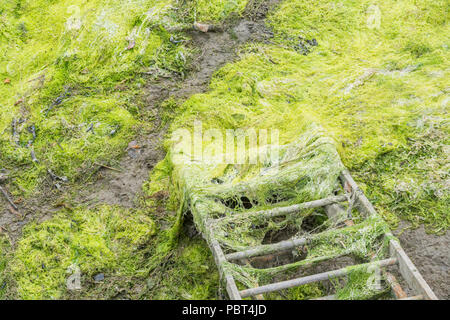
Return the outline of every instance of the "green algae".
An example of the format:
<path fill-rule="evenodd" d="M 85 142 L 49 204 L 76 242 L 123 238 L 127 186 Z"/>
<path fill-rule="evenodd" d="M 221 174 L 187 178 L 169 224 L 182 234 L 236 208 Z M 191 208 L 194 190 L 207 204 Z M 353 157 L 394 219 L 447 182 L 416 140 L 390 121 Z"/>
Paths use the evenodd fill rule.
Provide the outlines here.
<path fill-rule="evenodd" d="M 445 1 L 434 2 L 426 11 L 427 2 L 401 1 L 392 6 L 389 1 L 376 4 L 381 12 L 381 25 L 375 29 L 367 22 L 370 17 L 369 2 L 344 1 L 337 3 L 325 1 L 304 2 L 291 0 L 283 2 L 269 17 L 269 23 L 275 32 L 275 45 L 252 44 L 243 49 L 240 60 L 219 70 L 211 81 L 209 92 L 191 97 L 180 109 L 180 115 L 172 122 L 172 130 L 192 127 L 194 120 L 202 121 L 203 128 L 252 128 L 280 129 L 280 144 L 292 142 L 307 122 L 319 123 L 334 140 L 344 164 L 353 171 L 368 193 L 380 192 L 360 175 L 370 163 L 384 155 L 408 147 L 408 141 L 420 135 L 421 129 L 417 124 L 425 118 L 433 118 L 433 126 L 438 126 L 445 136 L 448 131 L 448 119 L 444 116 L 448 109 L 448 38 L 448 22 L 440 13 L 447 12 Z M 441 210 L 448 204 L 447 197 L 428 197 L 427 193 L 421 193 L 423 210 L 413 210 L 406 205 L 401 213 L 392 205 L 380 211 L 391 221 L 394 213 L 409 220 L 419 219 L 434 224 L 433 230 L 448 230 L 448 214 Z M 401 171 L 390 170 L 385 164 L 379 161 L 375 170 L 390 172 L 392 180 L 401 180 Z M 421 183 L 432 184 L 432 167 Z M 439 164 L 439 156 L 449 157 L 443 151 L 429 160 Z M 299 43 L 308 48 L 308 52 L 299 49 Z M 427 212 L 434 207 L 439 209 L 432 215 Z M 445 141 L 440 141 L 440 149 L 445 150 Z M 314 39 L 318 42 L 317 46 L 307 44 Z M 448 195 L 445 186 L 435 186 L 444 188 L 441 192 Z M 400 196 L 392 202 L 404 201 Z M 445 180 L 445 172 L 439 178 Z"/>
<path fill-rule="evenodd" d="M 309 284 L 287 289 L 281 291 L 269 293 L 264 295 L 265 300 L 304 300 L 318 298 L 324 296 L 326 291 L 324 287 L 320 284 Z"/>
<path fill-rule="evenodd" d="M 414 157 L 410 162 L 411 171 L 422 172 L 423 185 L 433 185 L 430 189 L 441 196 L 432 195 L 426 190 L 419 194 L 419 201 L 411 201 L 399 192 L 386 195 L 389 200 L 380 201 L 374 200 L 382 215 L 395 226 L 396 216 L 412 221 L 417 225 L 417 221 L 426 222 L 429 231 L 442 232 L 448 229 L 448 215 L 443 208 L 448 207 L 448 191 L 444 184 L 446 160 L 440 161 L 439 157 L 446 156 L 445 141 L 436 142 L 438 151 L 423 156 L 425 152 L 412 154 L 410 142 L 421 136 L 421 128 L 416 124 L 425 118 L 431 117 L 443 136 L 449 131 L 446 115 L 448 108 L 448 37 L 448 4 L 443 1 L 433 2 L 399 1 L 394 4 L 388 1 L 381 1 L 374 6 L 368 1 L 342 1 L 338 3 L 330 1 L 310 1 L 284 0 L 269 17 L 269 24 L 275 32 L 274 45 L 253 44 L 246 46 L 241 52 L 239 60 L 220 69 L 213 78 L 208 92 L 193 96 L 180 107 L 179 114 L 172 122 L 171 131 L 192 128 L 194 121 L 201 121 L 204 129 L 275 128 L 280 130 L 280 144 L 292 143 L 312 122 L 321 125 L 334 142 L 344 163 L 355 175 L 368 195 L 378 195 L 388 191 L 383 180 L 389 175 L 392 187 L 400 182 L 404 173 L 394 166 L 384 162 L 385 157 L 396 157 L 400 151 Z M 187 184 L 184 174 L 175 175 L 174 184 L 180 187 L 180 192 L 187 194 L 196 220 L 196 214 L 210 210 L 226 214 L 211 201 L 202 207 L 198 205 L 207 190 L 193 186 L 204 186 L 201 169 L 206 172 L 211 168 L 203 166 L 179 170 L 195 172 L 190 178 L 196 183 Z M 298 265 L 262 270 L 237 266 L 225 263 L 225 267 L 242 285 L 253 286 L 276 273 Z M 356 275 L 341 297 L 371 296 L 361 287 L 363 276 Z M 317 262 L 324 256 L 340 256 L 335 244 L 319 254 L 316 261 L 313 254 L 311 261 Z M 373 249 L 374 241 L 369 241 L 363 253 L 354 253 L 358 258 L 369 259 L 368 249 Z M 439 183 L 434 183 L 432 171 L 439 169 Z M 369 238 L 375 241 L 383 233 L 373 232 Z M 174 152 L 174 141 L 167 141 L 168 148 Z M 378 179 L 365 181 L 370 175 L 379 174 Z M 195 223 L 202 229 L 202 222 L 198 218 Z M 354 237 L 350 236 L 347 240 L 356 245 Z M 387 227 L 383 224 L 381 231 L 385 232 Z M 230 241 L 220 238 L 225 244 Z M 426 167 L 424 163 L 435 165 Z"/>
<path fill-rule="evenodd" d="M 161 226 L 154 248 L 148 263 L 150 270 L 157 268 L 160 264 L 171 252 L 177 245 L 183 221 L 183 202 L 177 189 L 173 188 L 172 179 L 172 172 L 173 168 L 170 162 L 165 159 L 156 165 L 151 173 L 148 181 L 144 183 L 143 188 L 145 195 L 141 200 L 142 206 L 152 211 L 156 222 Z"/>
<path fill-rule="evenodd" d="M 308 93 L 304 107 L 312 106 L 320 119 L 320 123 L 328 129 L 339 145 L 344 164 L 350 168 L 385 218 L 395 225 L 399 218 L 412 222 L 414 227 L 424 223 L 428 232 L 444 233 L 449 228 L 448 201 L 448 188 L 443 181 L 447 180 L 448 154 L 446 148 L 449 129 L 448 124 L 448 59 L 448 3 L 444 1 L 399 1 L 393 4 L 387 0 L 375 3 L 380 13 L 380 26 L 372 29 L 366 20 L 370 18 L 369 2 L 343 1 L 335 4 L 325 1 L 315 1 L 308 3 L 297 1 L 285 1 L 271 17 L 271 26 L 277 31 L 276 35 L 278 42 L 290 46 L 299 36 L 305 39 L 316 39 L 319 44 L 298 68 L 310 70 L 310 74 L 298 80 L 308 82 L 305 86 Z M 313 6 L 321 9 L 312 10 Z M 432 135 L 425 136 L 432 130 Z"/>
<path fill-rule="evenodd" d="M 0 13 L 1 32 L 0 57 L 0 106 L 2 113 L 0 120 L 0 166 L 14 170 L 18 165 L 27 169 L 12 173 L 17 189 L 12 189 L 14 193 L 21 192 L 30 195 L 40 183 L 48 168 L 60 176 L 65 176 L 72 182 L 93 169 L 91 164 L 97 160 L 106 163 L 120 156 L 130 140 L 140 129 L 150 127 L 141 117 L 144 113 L 139 99 L 145 74 L 183 75 L 187 67 L 190 54 L 183 41 L 172 41 L 183 36 L 178 32 L 169 31 L 197 20 L 221 21 L 233 13 L 241 12 L 247 1 L 191 1 L 175 3 L 169 0 L 132 0 L 121 2 L 107 0 L 87 1 L 26 1 L 6 0 Z M 39 162 L 34 164 L 31 156 L 30 135 L 26 129 L 33 125 L 36 130 L 36 139 L 32 141 L 33 149 Z M 174 9 L 175 5 L 180 7 L 194 16 L 190 19 Z M 20 122 L 15 136 L 11 134 L 15 119 Z"/>
<path fill-rule="evenodd" d="M 25 299 L 113 299 L 119 297 L 134 299 L 213 299 L 218 298 L 219 275 L 208 247 L 199 237 L 192 239 L 187 237 L 182 227 L 184 217 L 179 208 L 178 192 L 171 186 L 171 167 L 169 162 L 162 161 L 153 169 L 149 179 L 143 186 L 144 196 L 140 198 L 142 210 L 134 210 L 103 205 L 95 209 L 78 208 L 71 211 L 62 211 L 50 219 L 40 223 L 33 223 L 25 227 L 22 238 L 17 245 L 14 252 L 2 245 L 1 265 L 6 271 L 2 270 L 0 279 L 5 279 L 7 298 L 15 297 Z M 65 283 L 77 266 L 81 271 L 81 290 L 68 290 Z M 102 272 L 106 278 L 98 283 L 92 277 Z"/>
<path fill-rule="evenodd" d="M 183 43 L 174 43 L 170 41 L 172 34 L 165 29 L 176 23 L 176 16 L 171 12 L 170 1 L 154 1 L 134 0 L 122 2 L 112 1 L 20 1 L 8 0 L 0 15 L 3 24 L 0 48 L 0 106 L 2 113 L 0 120 L 0 166 L 11 169 L 16 185 L 28 195 L 33 192 L 48 169 L 74 182 L 87 172 L 92 171 L 92 163 L 96 160 L 106 163 L 120 156 L 130 140 L 140 128 L 150 127 L 141 118 L 142 108 L 139 101 L 145 72 L 162 70 L 171 74 L 182 74 L 189 54 Z M 28 129 L 35 126 L 36 139 L 32 139 Z M 35 153 L 38 163 L 29 156 L 32 149 Z M 21 165 L 22 170 L 14 170 Z M 161 21 L 165 16 L 164 25 Z"/>
<path fill-rule="evenodd" d="M 18 243 L 13 258 L 10 262 L 10 267 L 17 285 L 18 297 L 25 299 L 59 299 L 67 292 L 66 285 L 67 271 L 69 267 L 74 266 L 80 269 L 82 279 L 81 287 L 97 273 L 103 272 L 106 276 L 145 276 L 145 272 L 139 269 L 145 258 L 143 247 L 147 246 L 156 231 L 154 222 L 149 216 L 141 212 L 130 212 L 118 207 L 102 206 L 95 210 L 86 210 L 80 209 L 73 212 L 61 213 L 51 219 L 38 224 L 33 223 L 24 228 L 22 238 Z"/>
<path fill-rule="evenodd" d="M 314 1 L 310 3 L 304 3 L 297 1 L 285 1 L 271 17 L 271 25 L 276 32 L 278 41 L 289 45 L 291 38 L 317 39 L 319 45 L 307 57 L 298 59 L 297 68 L 304 76 L 295 78 L 302 83 L 307 94 L 301 106 L 306 108 L 313 107 L 320 119 L 344 150 L 341 154 L 344 162 L 351 169 L 380 154 L 405 144 L 409 131 L 408 123 L 424 114 L 434 113 L 441 116 L 446 106 L 444 90 L 448 84 L 445 75 L 448 69 L 446 59 L 448 54 L 447 39 L 444 35 L 448 30 L 448 24 L 443 20 L 436 21 L 428 19 L 429 15 L 439 16 L 446 11 L 444 1 L 434 3 L 429 7 L 427 2 L 403 1 L 397 2 L 393 6 L 389 1 L 376 3 L 381 13 L 380 28 L 370 28 L 367 23 L 369 2 L 343 1 L 337 4 L 325 1 Z M 411 39 L 415 39 L 418 44 L 430 48 L 419 55 L 411 45 Z M 424 16 L 425 7 L 428 13 Z"/>
<path fill-rule="evenodd" d="M 231 169 L 231 173 L 226 172 L 219 174 L 224 164 L 209 163 L 205 160 L 200 161 L 187 159 L 192 155 L 183 151 L 179 152 L 173 150 L 170 154 L 170 160 L 174 165 L 173 176 L 186 201 L 185 210 L 190 210 L 192 214 L 197 227 L 202 233 L 208 233 L 207 221 L 219 215 L 225 215 L 224 224 L 219 221 L 212 227 L 217 240 L 227 247 L 239 250 L 246 246 L 261 244 L 265 234 L 270 229 L 277 230 L 283 227 L 284 223 L 279 224 L 275 223 L 270 227 L 254 230 L 249 227 L 253 224 L 262 224 L 258 216 L 251 216 L 253 211 L 257 212 L 270 205 L 273 198 L 282 199 L 279 204 L 284 206 L 295 203 L 314 200 L 324 197 L 332 193 L 337 186 L 337 179 L 343 168 L 336 151 L 331 140 L 327 139 L 320 127 L 311 125 L 290 144 L 277 146 L 270 146 L 268 153 L 266 149 L 249 150 L 249 156 L 254 152 L 260 152 L 260 162 L 254 165 L 245 160 L 244 165 L 225 165 Z M 241 197 L 246 197 L 252 204 L 253 209 L 241 218 L 239 214 L 232 214 L 243 212 L 243 207 L 236 206 L 232 211 L 227 203 L 242 203 Z M 271 153 L 274 149 L 278 150 L 277 155 Z M 221 185 L 217 184 L 214 179 L 222 181 Z"/>
<path fill-rule="evenodd" d="M 173 180 L 173 164 L 166 158 L 152 170 L 148 181 L 143 186 L 145 195 L 141 200 L 142 206 L 151 210 L 153 218 L 160 228 L 152 246 L 147 264 L 149 275 L 147 282 L 148 290 L 143 297 L 152 299 L 216 299 L 219 285 L 219 275 L 209 248 L 205 242 L 198 237 L 190 238 L 182 226 L 185 218 L 183 206 L 179 205 L 184 203 L 178 190 L 173 184 L 177 183 Z"/>
<path fill-rule="evenodd" d="M 308 241 L 306 246 L 302 250 L 308 253 L 305 258 L 291 263 L 279 266 L 262 269 L 258 269 L 247 265 L 241 266 L 228 262 L 224 263 L 224 268 L 233 275 L 237 282 L 247 287 L 266 284 L 272 282 L 274 277 L 278 276 L 287 277 L 294 274 L 301 267 L 308 267 L 319 263 L 325 261 L 345 256 L 349 256 L 362 261 L 367 261 L 374 255 L 378 258 L 385 256 L 387 252 L 387 243 L 379 240 L 389 230 L 385 222 L 379 217 L 373 217 L 361 223 L 345 229 L 331 229 L 317 235 L 312 235 L 307 237 Z"/>
<path fill-rule="evenodd" d="M 153 272 L 151 278 L 154 285 L 148 296 L 151 299 L 162 299 L 166 300 L 177 299 L 191 300 L 218 299 L 219 287 L 220 281 L 216 266 L 210 250 L 204 241 L 198 237 L 193 239 L 182 236 L 177 247 L 172 252 L 171 256 L 164 265 Z"/>
<path fill-rule="evenodd" d="M 149 77 L 156 78 L 160 75 L 183 77 L 188 64 L 190 52 L 182 41 L 172 41 L 184 37 L 177 30 L 198 19 L 220 23 L 229 14 L 241 12 L 247 1 L 225 1 L 216 3 L 188 1 L 200 15 L 186 18 L 175 11 L 172 1 L 142 0 L 118 1 L 23 1 L 7 0 L 0 10 L 0 109 L 0 167 L 9 169 L 12 177 L 11 192 L 30 196 L 40 184 L 48 169 L 74 183 L 89 178 L 96 161 L 106 163 L 120 157 L 128 143 L 140 131 L 152 128 L 140 100 L 143 85 Z M 176 192 L 172 192 L 167 204 L 161 192 L 168 187 L 169 168 L 157 166 L 149 183 L 143 186 L 148 196 L 142 200 L 143 207 L 150 208 L 152 219 L 144 213 L 117 207 L 101 207 L 90 210 L 79 208 L 72 212 L 61 212 L 49 220 L 28 225 L 12 256 L 6 259 L 2 248 L 2 281 L 5 267 L 13 275 L 18 297 L 26 299 L 114 297 L 118 294 L 113 287 L 125 287 L 133 292 L 132 297 L 139 298 L 143 293 L 137 293 L 131 282 L 141 286 L 149 272 L 157 267 L 176 248 L 182 221 Z M 66 288 L 67 268 L 80 267 L 83 290 L 69 292 Z M 187 265 L 190 257 L 205 253 L 205 249 L 195 245 L 181 256 Z M 99 283 L 92 284 L 92 275 L 102 271 L 111 284 Z M 198 283 L 196 297 L 206 298 L 212 291 L 201 294 L 202 288 Z M 148 240 L 156 232 L 155 222 L 160 229 L 157 239 Z M 31 149 L 39 161 L 32 162 Z M 160 215 L 173 209 L 175 214 Z M 29 129 L 35 127 L 36 139 Z"/>
<path fill-rule="evenodd" d="M 409 139 L 407 144 L 390 153 L 383 154 L 370 161 L 356 173 L 356 177 L 362 180 L 370 181 L 370 187 L 366 185 L 367 193 L 382 214 L 392 225 L 397 225 L 399 219 L 408 220 L 414 228 L 424 224 L 427 231 L 440 234 L 446 233 L 450 225 L 450 217 L 448 213 L 449 197 L 447 182 L 449 173 L 448 153 L 445 148 L 448 143 L 448 132 L 439 120 L 436 124 L 431 118 L 420 119 L 421 128 L 416 131 L 414 136 Z"/>
<path fill-rule="evenodd" d="M 382 284 L 382 278 L 380 269 L 374 272 L 374 267 L 348 267 L 349 274 L 347 276 L 345 285 L 341 285 L 334 279 L 336 290 L 335 296 L 337 300 L 366 300 L 379 298 L 383 296 L 389 297 L 388 296 L 391 287 Z"/>
<path fill-rule="evenodd" d="M 238 15 L 242 14 L 249 0 L 217 0 L 213 1 L 207 0 L 178 0 L 178 3 L 185 14 L 185 21 L 193 22 L 197 21 L 202 22 L 222 22 L 226 19 L 235 14 Z"/>
<path fill-rule="evenodd" d="M 416 225 L 425 222 L 429 231 L 442 232 L 448 229 L 448 191 L 445 187 L 447 121 L 443 116 L 448 108 L 448 38 L 448 5 L 443 1 L 398 1 L 393 5 L 384 0 L 378 3 L 382 11 L 381 29 L 368 29 L 366 24 L 369 2 L 343 1 L 339 2 L 286 0 L 271 16 L 276 45 L 251 45 L 242 51 L 240 61 L 226 66 L 216 73 L 208 93 L 194 96 L 176 110 L 181 112 L 173 121 L 172 131 L 192 125 L 192 119 L 201 119 L 207 128 L 232 128 L 249 127 L 281 129 L 281 143 L 290 143 L 309 122 L 319 123 L 334 140 L 341 157 L 385 218 L 394 224 L 400 218 L 411 221 Z M 151 67 L 182 73 L 185 65 L 186 49 L 169 43 L 170 33 L 161 28 L 148 35 L 153 48 L 142 57 L 126 50 L 123 58 L 117 58 L 109 45 L 98 47 L 93 38 L 82 51 L 94 46 L 80 59 L 69 50 L 73 41 L 65 41 L 62 50 L 49 50 L 58 38 L 51 26 L 51 38 L 38 40 L 47 46 L 38 55 L 30 55 L 37 45 L 32 25 L 45 17 L 26 20 L 27 6 L 7 0 L 7 6 L 0 14 L 0 39 L 15 39 L 22 52 L 9 52 L 0 44 L 0 62 L 17 59 L 20 73 L 13 75 L 0 68 L 0 77 L 11 79 L 12 85 L 0 83 L 1 128 L 0 151 L 0 166 L 10 167 L 10 163 L 28 165 L 27 170 L 16 177 L 17 182 L 25 191 L 35 188 L 46 166 L 56 168 L 56 173 L 75 179 L 96 159 L 116 159 L 140 124 L 139 110 L 131 96 L 141 90 L 142 79 L 135 79 L 138 72 Z M 183 217 L 183 195 L 177 191 L 179 182 L 172 177 L 172 167 L 168 156 L 155 170 L 145 188 L 147 196 L 142 203 L 152 210 L 152 217 L 160 227 L 154 247 L 148 253 L 150 263 L 127 258 L 131 252 L 119 245 L 114 250 L 98 237 L 93 237 L 98 247 L 92 248 L 98 263 L 82 254 L 79 261 L 86 261 L 84 272 L 91 277 L 96 272 L 118 270 L 126 275 L 139 274 L 134 268 L 144 265 L 145 275 L 168 262 L 173 265 L 161 282 L 166 289 L 157 286 L 157 275 L 147 284 L 150 298 L 215 298 L 218 274 L 213 267 L 212 259 L 204 242 L 179 239 Z M 68 218 L 58 216 L 46 224 L 30 226 L 16 254 L 19 296 L 26 298 L 64 297 L 66 268 L 76 255 L 71 248 L 83 245 L 88 230 L 69 231 Z M 10 133 L 11 119 L 25 113 L 44 133 L 34 142 L 41 164 L 32 164 L 25 143 L 31 138 L 25 129 L 21 131 L 19 147 L 15 146 Z M 194 20 L 215 21 L 222 20 L 225 12 L 239 11 L 243 2 L 229 1 L 231 10 L 221 1 L 210 3 L 198 1 L 202 6 Z M 320 288 L 304 286 L 289 293 L 289 297 L 308 298 L 320 295 Z M 42 88 L 30 90 L 28 81 L 41 75 L 43 70 L 53 80 Z M 66 89 L 67 83 L 72 94 L 49 113 L 50 122 L 41 115 Z M 433 127 L 438 126 L 437 140 L 423 134 L 423 117 L 433 118 Z M 63 232 L 69 232 L 69 246 L 63 239 L 53 242 L 58 254 L 50 253 L 43 243 Z M 308 47 L 308 56 L 298 45 L 298 35 L 307 40 L 316 39 L 319 45 Z M 80 210 L 87 221 L 95 221 L 94 225 L 105 225 L 109 234 L 112 225 L 92 218 L 92 211 Z M 54 18 L 61 31 L 65 7 L 54 8 Z M 41 257 L 56 270 L 42 277 Z M 120 43 L 122 51 L 129 43 L 124 32 L 122 38 L 113 40 L 111 47 Z M 122 82 L 131 88 L 112 95 L 113 88 Z M 144 20 L 128 20 L 128 32 Z M 85 132 L 91 123 L 96 124 L 96 136 Z M 24 104 L 13 105 L 23 94 L 29 91 Z M 124 264 L 110 260 L 114 254 L 124 257 Z M 423 191 L 412 188 L 419 181 L 426 187 Z M 65 264 L 56 266 L 54 256 L 61 257 Z M 133 221 L 127 228 L 142 227 L 141 222 Z M 113 137 L 107 134 L 116 127 L 121 128 Z M 71 154 L 61 153 L 57 142 Z M 350 283 L 362 283 L 363 275 Z M 124 235 L 118 242 L 131 241 Z M 37 286 L 26 279 L 37 279 Z M 117 209 L 118 217 L 126 210 Z M 44 2 L 36 1 L 36 9 Z M 105 296 L 93 290 L 95 296 Z M 168 109 L 175 105 L 169 100 Z"/>

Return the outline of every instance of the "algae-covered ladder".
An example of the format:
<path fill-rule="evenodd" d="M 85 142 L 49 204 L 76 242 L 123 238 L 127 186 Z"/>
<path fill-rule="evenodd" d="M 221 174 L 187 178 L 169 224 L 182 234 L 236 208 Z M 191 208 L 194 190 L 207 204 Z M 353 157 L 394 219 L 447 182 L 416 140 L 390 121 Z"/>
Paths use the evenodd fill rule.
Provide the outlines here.
<path fill-rule="evenodd" d="M 228 249 L 224 250 L 215 235 L 214 225 L 219 222 L 223 223 L 228 217 L 223 217 L 216 219 L 208 219 L 204 236 L 208 242 L 221 275 L 221 279 L 225 284 L 229 299 L 238 300 L 249 297 L 255 297 L 260 300 L 267 294 L 308 284 L 346 277 L 351 271 L 360 268 L 366 268 L 376 267 L 380 270 L 386 285 L 394 298 L 401 300 L 417 300 L 422 299 L 431 300 L 438 299 L 398 242 L 389 231 L 383 233 L 380 241 L 385 241 L 388 253 L 385 257 L 352 266 L 309 275 L 281 281 L 258 285 L 239 290 L 236 281 L 235 277 L 228 266 L 232 264 L 264 256 L 272 259 L 279 254 L 308 245 L 312 246 L 310 237 L 295 237 L 290 239 L 268 244 L 263 244 L 232 252 Z M 328 198 L 281 207 L 277 206 L 257 212 L 259 219 L 269 219 L 277 217 L 295 215 L 304 210 L 316 208 L 323 208 L 330 220 L 344 211 L 342 204 L 349 206 L 356 210 L 366 219 L 378 216 L 374 208 L 352 178 L 348 171 L 344 170 L 339 177 L 339 183 L 342 187 L 341 192 Z M 345 233 L 347 229 L 356 227 L 351 217 L 347 217 L 341 227 L 334 231 L 336 235 Z M 396 265 L 396 271 L 403 285 L 408 287 L 406 294 L 395 275 L 385 270 Z M 336 299 L 337 295 L 331 294 L 318 299 Z M 328 261 L 326 257 L 315 259 L 320 263 Z M 319 233 L 313 237 L 321 237 Z"/>

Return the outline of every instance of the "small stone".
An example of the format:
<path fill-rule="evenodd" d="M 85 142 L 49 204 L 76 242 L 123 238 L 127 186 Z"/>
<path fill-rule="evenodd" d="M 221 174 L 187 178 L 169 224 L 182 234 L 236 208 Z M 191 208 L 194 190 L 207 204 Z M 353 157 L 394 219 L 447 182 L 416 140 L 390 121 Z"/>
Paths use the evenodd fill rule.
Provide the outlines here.
<path fill-rule="evenodd" d="M 94 280 L 98 282 L 101 281 L 105 280 L 104 279 L 104 274 L 102 273 L 100 273 L 94 276 Z"/>

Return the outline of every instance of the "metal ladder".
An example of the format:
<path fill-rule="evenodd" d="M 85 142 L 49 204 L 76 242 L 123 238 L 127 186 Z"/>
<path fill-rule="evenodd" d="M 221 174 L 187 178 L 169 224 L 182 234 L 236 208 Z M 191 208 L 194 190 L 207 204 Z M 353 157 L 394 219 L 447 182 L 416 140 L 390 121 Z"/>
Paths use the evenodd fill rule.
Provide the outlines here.
<path fill-rule="evenodd" d="M 307 284 L 331 279 L 348 275 L 348 268 L 338 269 L 284 281 L 272 283 L 260 286 L 239 290 L 233 277 L 223 267 L 224 263 L 284 252 L 306 244 L 308 240 L 305 238 L 291 239 L 272 244 L 268 244 L 251 247 L 246 250 L 225 254 L 219 242 L 215 238 L 211 227 L 215 222 L 213 218 L 206 222 L 206 234 L 203 235 L 207 241 L 213 254 L 222 279 L 226 286 L 228 297 L 233 300 L 239 300 L 249 297 L 256 297 L 263 300 L 263 294 L 274 292 Z M 400 300 L 434 300 L 438 299 L 398 242 L 390 232 L 383 235 L 389 239 L 389 255 L 387 259 L 370 262 L 354 266 L 365 267 L 375 266 L 382 268 L 384 277 L 389 285 L 394 297 Z M 323 207 L 330 219 L 341 210 L 339 204 L 348 201 L 351 193 L 352 200 L 359 212 L 368 217 L 377 215 L 373 206 L 359 188 L 348 171 L 344 170 L 340 176 L 340 182 L 346 194 L 284 207 L 277 207 L 257 213 L 264 218 L 270 218 L 280 216 L 292 215 L 306 209 Z M 396 264 L 400 274 L 413 293 L 409 297 L 405 292 L 393 274 L 389 273 L 385 269 Z M 318 300 L 330 300 L 336 297 L 332 295 L 319 298 Z M 354 222 L 346 221 L 347 226 L 351 226 Z"/>

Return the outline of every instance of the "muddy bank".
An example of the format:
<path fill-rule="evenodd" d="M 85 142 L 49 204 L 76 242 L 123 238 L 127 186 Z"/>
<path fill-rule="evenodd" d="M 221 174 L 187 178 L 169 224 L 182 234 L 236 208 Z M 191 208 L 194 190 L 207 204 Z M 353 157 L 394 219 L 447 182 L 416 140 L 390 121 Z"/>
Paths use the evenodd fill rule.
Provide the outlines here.
<path fill-rule="evenodd" d="M 404 221 L 394 233 L 399 237 L 403 248 L 416 266 L 439 299 L 450 299 L 450 232 L 440 236 L 426 233 L 423 226 L 417 229 L 404 229 L 408 226 Z"/>

